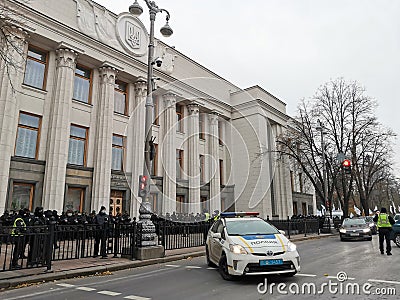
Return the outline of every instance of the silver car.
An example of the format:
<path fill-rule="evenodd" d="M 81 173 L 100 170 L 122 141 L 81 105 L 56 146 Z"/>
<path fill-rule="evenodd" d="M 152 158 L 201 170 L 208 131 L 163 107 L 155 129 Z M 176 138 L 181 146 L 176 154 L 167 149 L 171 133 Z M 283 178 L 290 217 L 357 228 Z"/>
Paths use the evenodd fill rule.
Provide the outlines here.
<path fill-rule="evenodd" d="M 340 241 L 355 239 L 367 240 L 371 241 L 372 239 L 372 233 L 370 227 L 364 218 L 345 218 L 339 230 L 340 236 Z"/>

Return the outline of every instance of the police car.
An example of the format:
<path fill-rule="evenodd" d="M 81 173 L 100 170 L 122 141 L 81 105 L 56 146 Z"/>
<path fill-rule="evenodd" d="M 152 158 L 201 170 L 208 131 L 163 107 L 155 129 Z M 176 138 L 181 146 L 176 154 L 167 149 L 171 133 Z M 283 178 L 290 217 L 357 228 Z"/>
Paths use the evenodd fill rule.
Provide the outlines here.
<path fill-rule="evenodd" d="M 262 275 L 279 274 L 285 276 L 292 276 L 300 271 L 300 259 L 295 244 L 291 242 L 277 229 L 264 220 L 258 217 L 258 213 L 252 212 L 229 212 L 220 214 L 220 218 L 213 224 L 208 233 L 206 241 L 206 259 L 209 266 L 218 266 L 221 276 L 226 280 L 233 280 L 235 276 L 248 275 Z"/>

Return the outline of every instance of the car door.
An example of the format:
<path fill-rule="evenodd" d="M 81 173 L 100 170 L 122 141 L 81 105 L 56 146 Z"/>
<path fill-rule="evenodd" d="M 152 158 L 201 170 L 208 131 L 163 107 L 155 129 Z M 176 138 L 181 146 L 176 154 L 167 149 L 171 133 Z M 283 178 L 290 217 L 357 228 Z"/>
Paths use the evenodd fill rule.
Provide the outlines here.
<path fill-rule="evenodd" d="M 223 245 L 225 241 L 224 226 L 223 222 L 220 220 L 219 219 L 218 224 L 216 224 L 215 232 L 221 234 L 221 239 L 217 238 L 212 238 L 212 252 L 213 258 L 217 263 L 221 257 Z"/>

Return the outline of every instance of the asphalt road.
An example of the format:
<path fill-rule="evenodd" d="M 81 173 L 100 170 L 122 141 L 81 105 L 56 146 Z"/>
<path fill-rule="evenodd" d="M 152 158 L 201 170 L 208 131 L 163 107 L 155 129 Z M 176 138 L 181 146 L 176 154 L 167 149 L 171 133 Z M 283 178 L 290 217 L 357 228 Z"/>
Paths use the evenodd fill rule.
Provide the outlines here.
<path fill-rule="evenodd" d="M 6 291 L 0 293 L 0 299 L 4 300 L 19 299 L 58 299 L 70 299 L 74 300 L 83 299 L 132 299 L 136 300 L 159 299 L 225 299 L 229 300 L 242 299 L 364 299 L 397 299 L 400 294 L 400 249 L 393 244 L 392 256 L 380 255 L 376 235 L 372 241 L 348 242 L 340 242 L 339 237 L 335 237 L 297 242 L 298 248 L 301 258 L 301 272 L 292 278 L 283 278 L 279 276 L 263 277 L 248 277 L 229 282 L 223 280 L 216 269 L 207 267 L 204 257 L 189 259 L 168 263 L 121 271 L 106 275 L 72 279 L 43 284 Z M 377 295 L 383 293 L 392 295 Z M 359 286 L 359 294 L 356 293 Z"/>

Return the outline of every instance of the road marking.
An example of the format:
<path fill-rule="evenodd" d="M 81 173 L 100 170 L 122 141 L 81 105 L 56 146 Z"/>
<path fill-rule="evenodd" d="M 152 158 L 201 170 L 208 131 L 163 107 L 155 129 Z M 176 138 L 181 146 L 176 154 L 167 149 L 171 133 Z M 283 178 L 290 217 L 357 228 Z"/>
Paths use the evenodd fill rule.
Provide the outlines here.
<path fill-rule="evenodd" d="M 75 289 L 85 291 L 92 291 L 97 290 L 95 288 L 85 287 L 78 287 Z"/>
<path fill-rule="evenodd" d="M 209 270 L 216 270 L 216 268 L 210 267 L 206 268 Z"/>
<path fill-rule="evenodd" d="M 39 292 L 29 294 L 30 297 L 35 297 L 37 296 L 46 294 L 55 292 L 56 291 L 63 291 L 63 289 L 59 288 L 55 288 L 50 290 Z M 20 295 L 22 296 L 18 296 L 9 298 L 1 299 L 6 300 L 13 300 L 22 299 L 26 299 L 27 295 Z"/>
<path fill-rule="evenodd" d="M 184 268 L 191 269 L 200 269 L 203 267 L 197 266 L 187 266 Z"/>
<path fill-rule="evenodd" d="M 176 268 L 180 267 L 180 265 L 164 265 L 167 267 L 171 267 Z"/>
<path fill-rule="evenodd" d="M 129 296 L 124 297 L 124 299 L 139 300 L 150 300 L 151 298 L 142 297 L 133 295 Z"/>
<path fill-rule="evenodd" d="M 63 283 L 58 283 L 60 284 L 55 284 L 62 287 L 68 287 L 66 288 L 75 287 L 75 285 Z"/>
<path fill-rule="evenodd" d="M 333 279 L 338 279 L 337 276 L 326 276 L 326 278 Z M 349 277 L 345 280 L 355 280 L 355 278 Z"/>
<path fill-rule="evenodd" d="M 400 282 L 396 281 L 390 281 L 382 280 L 372 279 L 368 279 L 369 282 L 385 283 L 392 284 L 396 284 L 400 285 Z"/>
<path fill-rule="evenodd" d="M 109 291 L 101 291 L 97 292 L 97 293 L 105 295 L 113 296 L 117 296 L 123 294 L 121 293 Z"/>
<path fill-rule="evenodd" d="M 310 274 L 306 274 L 300 273 L 302 274 L 297 273 L 299 274 L 295 274 L 295 276 L 311 277 L 315 277 L 318 275 Z"/>

